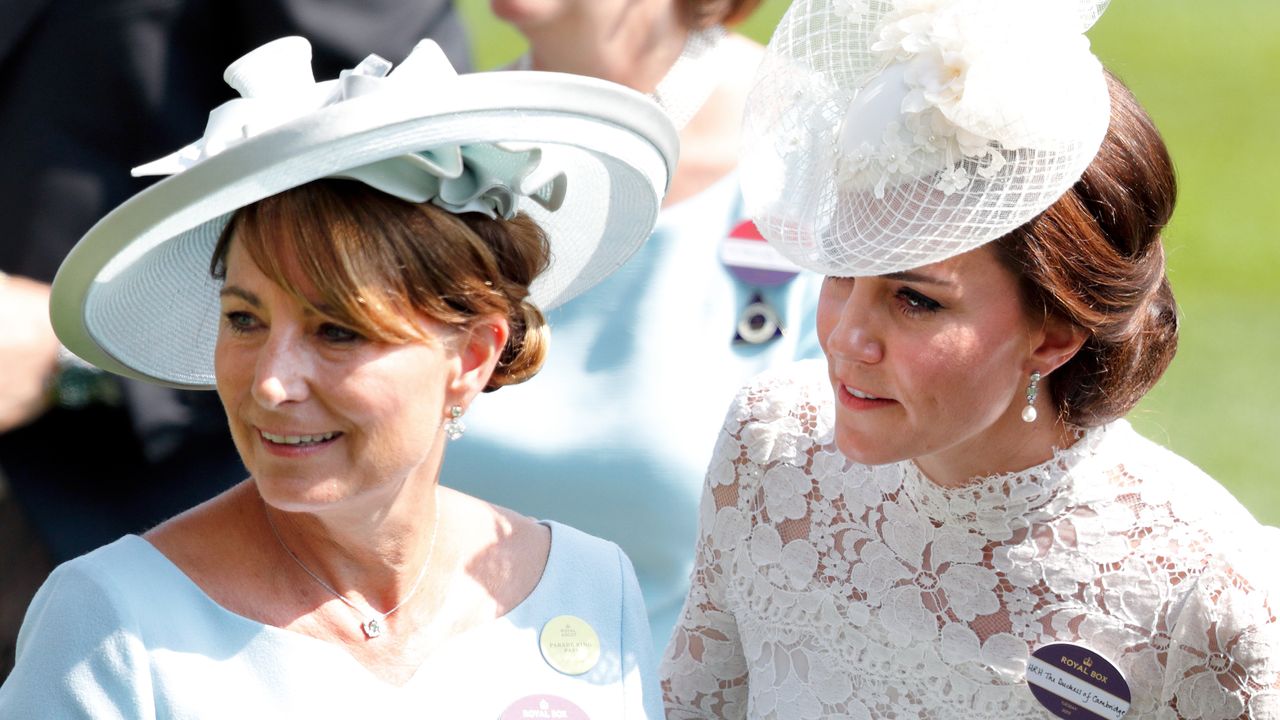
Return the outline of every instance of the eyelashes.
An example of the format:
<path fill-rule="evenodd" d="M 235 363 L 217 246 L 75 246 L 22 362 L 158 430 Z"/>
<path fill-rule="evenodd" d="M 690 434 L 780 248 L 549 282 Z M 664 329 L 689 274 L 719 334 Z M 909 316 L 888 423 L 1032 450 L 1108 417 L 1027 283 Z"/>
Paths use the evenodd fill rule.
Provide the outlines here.
<path fill-rule="evenodd" d="M 241 311 L 231 311 L 224 314 L 224 320 L 227 327 L 232 333 L 239 335 L 245 334 L 257 328 L 257 321 L 252 314 Z"/>
<path fill-rule="evenodd" d="M 315 330 L 315 336 L 324 343 L 332 345 L 348 345 L 364 341 L 364 336 L 354 330 L 332 322 L 322 322 Z M 261 322 L 251 313 L 237 310 L 224 313 L 224 322 L 229 331 L 236 335 L 246 335 L 262 328 Z"/>
<path fill-rule="evenodd" d="M 358 342 L 365 338 L 357 332 L 346 327 L 332 323 L 324 323 L 317 329 L 317 335 L 327 342 L 335 344 L 348 344 Z"/>
<path fill-rule="evenodd" d="M 907 317 L 911 318 L 926 317 L 945 309 L 944 305 L 940 302 L 912 287 L 904 285 L 892 291 L 891 300 L 895 307 Z M 847 302 L 851 295 L 856 278 L 835 276 L 827 276 L 824 280 L 824 287 L 830 288 L 833 293 L 832 299 L 841 302 Z"/>
<path fill-rule="evenodd" d="M 933 314 L 942 309 L 943 305 L 929 297 L 909 287 L 903 287 L 896 292 L 895 296 L 901 305 L 903 312 L 910 317 L 916 317 Z"/>

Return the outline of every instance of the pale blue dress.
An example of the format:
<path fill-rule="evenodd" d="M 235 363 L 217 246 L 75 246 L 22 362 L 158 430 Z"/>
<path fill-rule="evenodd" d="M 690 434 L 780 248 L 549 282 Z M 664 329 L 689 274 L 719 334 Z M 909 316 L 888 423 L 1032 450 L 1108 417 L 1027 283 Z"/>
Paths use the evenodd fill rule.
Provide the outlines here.
<path fill-rule="evenodd" d="M 504 616 L 455 637 L 434 653 L 404 686 L 392 686 L 372 675 L 340 646 L 248 619 L 220 607 L 150 543 L 131 535 L 58 567 L 30 605 L 18 642 L 16 667 L 0 690 L 0 718 L 180 718 L 193 720 L 244 718 L 496 718 L 522 698 L 548 695 L 571 702 L 591 718 L 661 718 L 660 692 L 649 669 L 653 662 L 643 607 L 630 564 L 616 546 L 551 521 L 551 549 L 543 577 L 529 596 Z M 583 675 L 570 676 L 553 669 L 542 657 L 538 635 L 549 619 L 565 614 L 581 617 L 598 632 L 601 650 L 599 661 Z"/>
<path fill-rule="evenodd" d="M 744 217 L 736 173 L 729 175 L 695 197 L 663 210 L 651 239 L 619 271 L 582 296 L 549 313 L 551 345 L 546 365 L 532 381 L 477 398 L 464 419 L 467 434 L 447 447 L 441 483 L 531 516 L 555 519 L 619 544 L 634 563 L 645 599 L 656 649 L 664 648 L 687 592 L 697 535 L 698 505 L 703 478 L 726 408 L 742 384 L 766 368 L 820 355 L 813 326 L 821 277 L 805 273 L 780 287 L 760 288 L 737 279 L 718 259 L 721 242 Z M 758 291 L 782 319 L 783 335 L 761 345 L 734 342 L 736 320 Z"/>

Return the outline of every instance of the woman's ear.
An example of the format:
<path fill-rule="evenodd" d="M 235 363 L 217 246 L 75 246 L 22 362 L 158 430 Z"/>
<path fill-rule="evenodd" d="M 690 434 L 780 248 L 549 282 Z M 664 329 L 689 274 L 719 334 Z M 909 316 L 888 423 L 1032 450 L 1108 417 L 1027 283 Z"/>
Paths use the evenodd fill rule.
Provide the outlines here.
<path fill-rule="evenodd" d="M 1087 338 L 1087 332 L 1079 326 L 1059 317 L 1050 315 L 1045 318 L 1039 332 L 1034 335 L 1030 361 L 1033 368 L 1046 375 L 1067 362 L 1080 350 Z"/>
<path fill-rule="evenodd" d="M 458 359 L 458 371 L 452 379 L 448 388 L 452 404 L 460 404 L 465 408 L 487 385 L 506 346 L 510 333 L 507 318 L 496 314 L 479 318 L 455 339 Z"/>

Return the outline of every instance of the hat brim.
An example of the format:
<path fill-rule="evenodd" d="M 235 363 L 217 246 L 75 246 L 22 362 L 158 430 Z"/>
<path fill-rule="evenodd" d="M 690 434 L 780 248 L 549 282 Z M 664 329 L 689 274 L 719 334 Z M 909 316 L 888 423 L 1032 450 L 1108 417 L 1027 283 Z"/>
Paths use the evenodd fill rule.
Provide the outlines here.
<path fill-rule="evenodd" d="M 213 387 L 213 350 L 219 321 L 218 282 L 209 275 L 209 263 L 218 236 L 234 211 L 271 195 L 372 162 L 445 145 L 501 142 L 538 144 L 567 173 L 569 183 L 563 205 L 553 213 L 525 197 L 518 206 L 542 225 L 551 246 L 551 265 L 531 286 L 532 301 L 547 310 L 590 288 L 626 261 L 650 234 L 677 159 L 678 137 L 667 116 L 645 96 L 614 84 L 574 75 L 523 70 L 462 75 L 450 92 L 406 103 L 404 98 L 374 94 L 336 104 L 242 142 L 148 188 L 112 211 L 88 231 L 62 264 L 52 287 L 51 320 L 64 346 L 103 370 L 177 388 L 206 389 Z"/>

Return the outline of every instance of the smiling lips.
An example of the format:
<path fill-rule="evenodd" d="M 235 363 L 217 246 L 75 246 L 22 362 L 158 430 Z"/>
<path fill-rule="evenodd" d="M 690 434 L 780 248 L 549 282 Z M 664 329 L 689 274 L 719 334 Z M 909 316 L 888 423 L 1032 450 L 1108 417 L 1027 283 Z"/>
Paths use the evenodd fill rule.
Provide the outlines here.
<path fill-rule="evenodd" d="M 841 405 L 852 410 L 867 410 L 886 407 L 896 402 L 893 400 L 880 397 L 845 384 L 839 383 L 837 395 Z"/>
<path fill-rule="evenodd" d="M 290 446 L 313 446 L 330 441 L 342 433 L 332 432 L 310 435 L 278 435 L 259 429 L 260 436 L 269 443 Z"/>
<path fill-rule="evenodd" d="M 880 400 L 881 398 L 872 395 L 868 393 L 865 393 L 857 389 L 850 386 L 845 386 L 845 390 L 850 394 L 856 398 L 867 400 Z"/>

